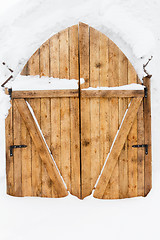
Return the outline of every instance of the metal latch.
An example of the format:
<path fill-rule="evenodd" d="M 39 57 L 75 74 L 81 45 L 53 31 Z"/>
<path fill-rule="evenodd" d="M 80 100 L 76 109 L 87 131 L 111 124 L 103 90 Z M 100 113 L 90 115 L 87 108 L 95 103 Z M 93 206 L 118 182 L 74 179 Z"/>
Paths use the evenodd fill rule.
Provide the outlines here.
<path fill-rule="evenodd" d="M 10 147 L 10 156 L 13 156 L 13 149 L 16 148 L 26 148 L 28 146 L 26 145 L 13 145 L 11 146 Z"/>
<path fill-rule="evenodd" d="M 141 145 L 132 145 L 132 147 L 137 148 L 139 148 L 144 147 L 145 149 L 145 154 L 148 155 L 148 145 L 147 144 L 143 144 Z"/>

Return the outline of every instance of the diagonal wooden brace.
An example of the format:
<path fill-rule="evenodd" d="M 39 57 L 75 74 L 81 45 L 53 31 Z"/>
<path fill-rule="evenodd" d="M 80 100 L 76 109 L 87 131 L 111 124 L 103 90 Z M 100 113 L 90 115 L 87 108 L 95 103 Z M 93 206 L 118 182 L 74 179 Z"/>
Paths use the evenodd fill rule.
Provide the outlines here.
<path fill-rule="evenodd" d="M 122 123 L 117 136 L 113 145 L 110 151 L 107 161 L 104 165 L 103 170 L 96 187 L 93 196 L 96 198 L 103 198 L 104 193 L 110 179 L 113 171 L 116 165 L 117 161 L 125 142 L 133 123 L 136 115 L 138 111 L 140 104 L 143 98 L 133 98 L 130 106 Z"/>
<path fill-rule="evenodd" d="M 30 134 L 33 141 L 42 160 L 45 166 L 49 176 L 51 179 L 53 183 L 53 185 L 58 197 L 63 197 L 68 195 L 67 189 L 66 188 L 60 175 L 54 162 L 46 145 L 44 140 L 36 123 L 24 99 L 16 99 L 14 100 L 23 119 Z"/>

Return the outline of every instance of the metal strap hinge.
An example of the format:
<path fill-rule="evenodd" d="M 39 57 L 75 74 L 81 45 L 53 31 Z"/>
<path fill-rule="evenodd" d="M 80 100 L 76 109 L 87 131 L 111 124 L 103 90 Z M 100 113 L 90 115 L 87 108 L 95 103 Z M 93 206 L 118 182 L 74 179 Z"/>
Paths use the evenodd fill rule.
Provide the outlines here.
<path fill-rule="evenodd" d="M 9 91 L 8 92 L 10 96 L 11 99 L 12 97 L 12 88 L 11 88 L 7 90 Z"/>
<path fill-rule="evenodd" d="M 148 92 L 148 90 L 146 86 L 144 89 L 144 97 L 147 98 Z"/>
<path fill-rule="evenodd" d="M 10 147 L 10 156 L 13 156 L 13 149 L 16 148 L 26 148 L 28 146 L 26 145 L 13 145 L 11 146 Z"/>
<path fill-rule="evenodd" d="M 145 154 L 148 155 L 148 145 L 147 144 L 144 144 L 140 145 L 132 145 L 133 148 L 140 148 L 144 147 L 145 149 Z"/>

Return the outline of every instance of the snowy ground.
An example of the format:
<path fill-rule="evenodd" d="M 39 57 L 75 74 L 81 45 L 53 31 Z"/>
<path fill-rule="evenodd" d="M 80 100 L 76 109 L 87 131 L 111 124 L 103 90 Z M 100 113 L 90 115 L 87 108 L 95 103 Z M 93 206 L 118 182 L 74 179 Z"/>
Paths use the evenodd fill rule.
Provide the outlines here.
<path fill-rule="evenodd" d="M 1 63 L 5 62 L 9 68 L 14 69 L 14 77 L 18 74 L 27 60 L 40 45 L 54 33 L 62 29 L 80 21 L 85 22 L 108 35 L 122 50 L 127 56 L 133 64 L 141 79 L 144 74 L 143 69 L 143 65 L 147 62 L 151 55 L 154 57 L 147 67 L 147 71 L 153 75 L 152 80 L 152 140 L 153 162 L 153 188 L 149 195 L 145 198 L 140 198 L 121 200 L 99 200 L 88 197 L 82 201 L 72 196 L 62 199 L 24 198 L 18 198 L 10 197 L 5 194 L 6 189 L 5 178 L 4 116 L 8 107 L 7 100 L 4 99 L 2 89 L 0 89 L 0 202 L 0 239 L 4 240 L 53 239 L 131 239 L 160 239 L 159 223 L 160 209 L 160 174 L 159 147 L 160 137 L 160 102 L 159 98 L 160 86 L 159 81 L 160 51 L 160 0 L 150 0 L 115 0 L 114 2 L 111 0 L 69 0 L 37 0 L 33 1 L 29 0 L 0 0 L 1 5 L 0 14 L 0 84 L 10 76 L 10 71 Z"/>

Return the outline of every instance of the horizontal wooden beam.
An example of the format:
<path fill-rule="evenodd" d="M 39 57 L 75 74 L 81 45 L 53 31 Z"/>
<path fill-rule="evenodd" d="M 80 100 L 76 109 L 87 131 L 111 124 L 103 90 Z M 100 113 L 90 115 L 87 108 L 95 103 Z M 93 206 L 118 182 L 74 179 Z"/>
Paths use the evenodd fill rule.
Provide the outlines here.
<path fill-rule="evenodd" d="M 79 95 L 79 94 L 78 90 L 72 89 L 74 90 L 70 89 L 65 90 L 67 89 L 63 90 L 36 90 L 22 91 L 24 90 L 18 91 L 12 91 L 12 97 L 13 99 L 30 98 L 39 98 L 48 97 L 52 98 L 57 97 L 63 98 L 64 97 L 78 97 Z"/>
<path fill-rule="evenodd" d="M 115 98 L 120 97 L 124 98 L 137 97 L 143 97 L 144 95 L 144 90 L 81 90 L 81 97 L 86 98 L 91 98 L 95 97 L 96 98 L 100 97 L 107 98 Z"/>
<path fill-rule="evenodd" d="M 24 90 L 16 91 L 12 91 L 12 98 L 16 99 L 27 98 L 35 98 L 52 97 L 50 98 L 59 97 L 61 98 L 66 97 L 79 97 L 79 91 L 75 89 L 66 89 L 62 90 L 34 90 L 22 91 Z M 144 97 L 144 90 L 81 90 L 81 97 L 84 98 L 93 98 L 93 97 L 97 98 L 101 97 L 102 98 L 116 98 L 120 97 L 123 98 L 140 97 Z M 8 89 L 4 89 L 6 90 L 6 93 L 8 93 Z"/>

